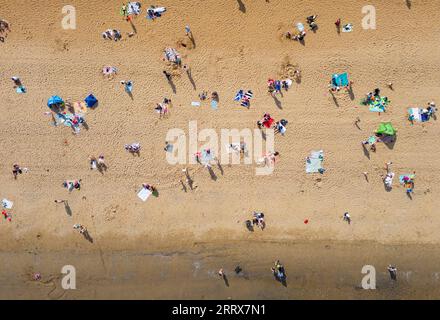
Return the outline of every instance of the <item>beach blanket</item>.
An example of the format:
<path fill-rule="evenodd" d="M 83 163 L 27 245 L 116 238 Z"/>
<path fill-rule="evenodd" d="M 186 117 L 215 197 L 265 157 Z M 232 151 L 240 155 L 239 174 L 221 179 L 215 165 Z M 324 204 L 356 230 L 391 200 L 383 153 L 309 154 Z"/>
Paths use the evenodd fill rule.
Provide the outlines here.
<path fill-rule="evenodd" d="M 307 158 L 306 163 L 306 173 L 313 173 L 322 172 L 323 169 L 322 164 L 324 158 L 324 154 L 322 150 L 318 151 L 312 151 L 309 157 Z"/>
<path fill-rule="evenodd" d="M 218 108 L 218 102 L 215 100 L 211 100 L 211 108 L 215 110 L 219 109 Z"/>
<path fill-rule="evenodd" d="M 2 202 L 2 207 L 6 209 L 12 209 L 13 205 L 13 202 L 10 201 L 6 199 L 3 199 Z"/>
<path fill-rule="evenodd" d="M 352 32 L 353 28 L 353 26 L 350 22 L 349 24 L 344 25 L 342 29 L 342 32 L 349 33 L 347 32 Z"/>
<path fill-rule="evenodd" d="M 200 107 L 201 103 L 199 102 L 193 102 L 195 101 L 191 102 L 191 106 Z"/>
<path fill-rule="evenodd" d="M 423 109 L 424 108 L 409 108 L 408 111 L 410 120 L 414 120 L 420 122 L 425 122 L 429 120 L 429 115 L 427 114 L 422 113 Z"/>
<path fill-rule="evenodd" d="M 137 196 L 143 201 L 145 202 L 149 197 L 152 193 L 151 191 L 143 187 L 142 188 L 138 193 Z"/>

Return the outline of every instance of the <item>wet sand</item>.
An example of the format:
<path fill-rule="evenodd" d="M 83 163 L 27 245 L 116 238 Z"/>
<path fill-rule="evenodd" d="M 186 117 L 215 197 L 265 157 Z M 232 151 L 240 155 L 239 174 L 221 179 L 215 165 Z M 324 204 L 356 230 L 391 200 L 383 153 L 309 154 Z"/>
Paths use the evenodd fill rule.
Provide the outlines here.
<path fill-rule="evenodd" d="M 266 242 L 256 243 L 243 241 L 226 243 L 220 247 L 206 243 L 195 244 L 191 250 L 159 252 L 137 251 L 91 252 L 54 252 L 0 253 L 0 259 L 6 263 L 0 271 L 0 299 L 20 298 L 25 299 L 440 299 L 440 249 L 429 246 L 387 246 L 370 243 L 345 244 L 341 243 L 298 243 Z M 75 265 L 77 275 L 76 290 L 62 290 L 61 285 L 61 269 L 63 265 Z M 361 288 L 362 275 L 361 270 L 364 265 L 373 265 L 376 269 L 376 290 L 365 290 Z M 281 257 L 287 273 L 287 286 L 283 285 L 275 280 L 270 270 L 274 260 Z M 397 281 L 392 281 L 386 268 L 391 263 L 398 267 Z M 43 277 L 40 282 L 30 280 L 32 272 L 41 272 Z M 222 266 L 226 274 L 228 285 L 216 274 Z M 244 270 L 238 275 L 233 271 L 238 264 Z"/>

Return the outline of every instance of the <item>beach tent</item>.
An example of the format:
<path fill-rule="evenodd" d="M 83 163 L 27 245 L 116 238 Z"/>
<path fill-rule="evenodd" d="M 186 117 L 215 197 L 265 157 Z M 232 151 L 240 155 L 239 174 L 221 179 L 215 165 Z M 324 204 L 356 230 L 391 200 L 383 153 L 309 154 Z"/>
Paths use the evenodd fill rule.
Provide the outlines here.
<path fill-rule="evenodd" d="M 343 73 L 341 74 L 333 74 L 332 77 L 332 85 L 335 87 L 342 87 L 349 86 L 349 84 L 348 73 Z"/>
<path fill-rule="evenodd" d="M 57 96 L 53 96 L 48 99 L 47 105 L 50 109 L 53 106 L 58 106 L 56 105 L 64 104 L 64 102 L 61 97 Z"/>
<path fill-rule="evenodd" d="M 384 135 L 393 136 L 396 134 L 396 128 L 395 130 L 390 122 L 386 122 L 388 123 L 381 123 L 376 131 L 376 133 Z"/>
<path fill-rule="evenodd" d="M 84 100 L 88 108 L 92 108 L 93 107 L 97 104 L 98 100 L 92 95 L 94 94 L 91 94 L 84 99 L 86 100 Z"/>

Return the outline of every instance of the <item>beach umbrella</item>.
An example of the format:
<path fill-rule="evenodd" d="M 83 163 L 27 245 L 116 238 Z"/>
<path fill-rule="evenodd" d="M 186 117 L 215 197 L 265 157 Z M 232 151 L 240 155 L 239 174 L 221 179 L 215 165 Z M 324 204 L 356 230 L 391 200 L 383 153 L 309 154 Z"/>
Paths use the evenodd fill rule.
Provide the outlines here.
<path fill-rule="evenodd" d="M 57 105 L 65 103 L 64 102 L 61 97 L 57 96 L 53 96 L 48 99 L 47 105 L 49 108 L 53 106 L 53 105 Z"/>
<path fill-rule="evenodd" d="M 96 105 L 98 101 L 94 96 L 95 95 L 91 94 L 84 99 L 86 100 L 84 100 L 87 106 L 87 107 L 91 108 L 95 106 Z"/>

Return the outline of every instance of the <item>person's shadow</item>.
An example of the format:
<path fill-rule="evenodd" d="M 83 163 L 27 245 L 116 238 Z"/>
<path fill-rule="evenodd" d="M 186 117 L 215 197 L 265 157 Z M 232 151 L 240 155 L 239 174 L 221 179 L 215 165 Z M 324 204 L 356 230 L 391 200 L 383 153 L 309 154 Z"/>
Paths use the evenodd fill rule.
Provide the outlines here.
<path fill-rule="evenodd" d="M 171 87 L 174 94 L 176 94 L 176 87 L 173 81 L 174 80 L 168 80 L 168 82 Z"/>
<path fill-rule="evenodd" d="M 70 206 L 66 200 L 64 203 L 64 207 L 67 215 L 72 216 L 72 211 Z"/>
<path fill-rule="evenodd" d="M 208 169 L 211 179 L 215 181 L 217 180 L 217 176 L 213 170 L 209 165 L 208 168 Z"/>
<path fill-rule="evenodd" d="M 191 72 L 187 72 L 188 77 L 192 85 L 194 90 L 196 90 L 196 85 L 192 76 Z"/>
<path fill-rule="evenodd" d="M 221 175 L 224 175 L 224 171 L 222 166 L 219 159 L 218 161 L 217 159 L 217 165 L 220 171 Z"/>
<path fill-rule="evenodd" d="M 276 105 L 279 109 L 283 109 L 282 106 L 282 104 L 280 100 L 274 95 L 273 94 L 273 98 Z"/>
<path fill-rule="evenodd" d="M 336 106 L 337 107 L 339 108 L 340 106 L 337 100 L 337 99 L 334 94 L 332 90 L 330 90 L 330 93 L 332 97 L 333 101 Z"/>
<path fill-rule="evenodd" d="M 239 4 L 239 9 L 242 13 L 246 13 L 246 9 L 245 4 L 241 1 L 243 0 L 237 0 L 238 6 Z"/>
<path fill-rule="evenodd" d="M 365 144 L 362 144 L 363 151 L 365 156 L 370 160 L 370 153 L 366 147 Z"/>
<path fill-rule="evenodd" d="M 83 235 L 85 239 L 91 243 L 93 243 L 93 239 L 90 235 L 88 231 L 86 231 L 88 230 L 84 231 Z"/>
<path fill-rule="evenodd" d="M 229 283 L 228 279 L 226 275 L 223 275 L 222 277 L 224 282 L 227 287 L 229 287 Z"/>
<path fill-rule="evenodd" d="M 411 0 L 406 0 L 406 6 L 409 8 L 407 9 L 411 9 L 412 4 Z"/>

